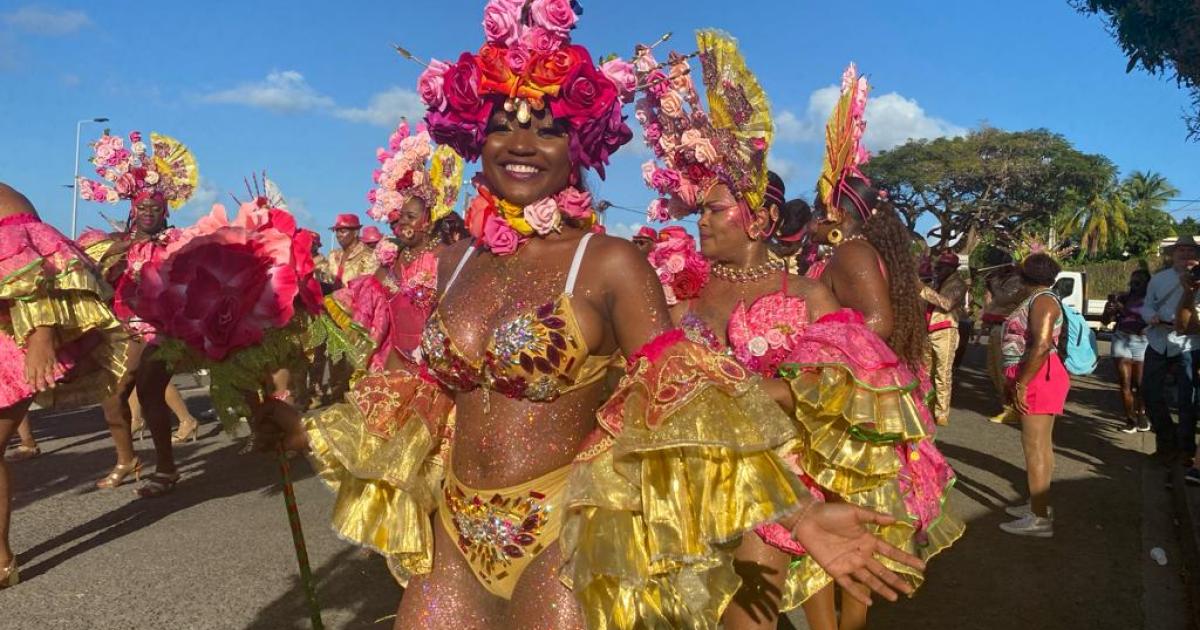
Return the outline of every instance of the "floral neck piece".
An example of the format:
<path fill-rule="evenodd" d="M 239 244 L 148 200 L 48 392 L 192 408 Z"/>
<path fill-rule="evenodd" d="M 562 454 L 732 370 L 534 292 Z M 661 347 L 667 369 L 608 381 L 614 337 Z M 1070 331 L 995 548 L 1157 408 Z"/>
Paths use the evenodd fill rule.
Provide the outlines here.
<path fill-rule="evenodd" d="M 553 232 L 560 232 L 564 224 L 585 229 L 592 229 L 597 221 L 590 194 L 571 186 L 554 196 L 545 198 L 527 206 L 520 207 L 494 195 L 481 180 L 476 179 L 475 184 L 478 194 L 468 207 L 466 221 L 469 232 L 494 254 L 504 256 L 513 254 L 533 236 L 545 236 Z"/>

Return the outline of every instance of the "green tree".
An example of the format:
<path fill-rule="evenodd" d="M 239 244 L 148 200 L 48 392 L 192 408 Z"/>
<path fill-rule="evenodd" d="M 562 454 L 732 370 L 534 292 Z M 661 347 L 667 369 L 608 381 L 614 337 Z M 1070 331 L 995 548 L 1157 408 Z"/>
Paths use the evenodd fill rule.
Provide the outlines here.
<path fill-rule="evenodd" d="M 1101 15 L 1109 31 L 1115 38 L 1129 60 L 1126 71 L 1130 72 L 1139 66 L 1150 74 L 1172 76 L 1179 86 L 1189 91 L 1192 102 L 1190 112 L 1184 115 L 1189 139 L 1200 140 L 1200 3 L 1195 0 L 1069 0 L 1071 5 L 1085 15 Z"/>
<path fill-rule="evenodd" d="M 1094 195 L 1076 210 L 1066 210 L 1057 225 L 1064 238 L 1077 240 L 1082 254 L 1094 257 L 1100 252 L 1108 250 L 1110 245 L 1124 242 L 1129 230 L 1129 219 L 1132 212 L 1125 196 L 1118 189 L 1111 189 L 1100 194 Z"/>
<path fill-rule="evenodd" d="M 1164 211 L 1168 202 L 1179 194 L 1179 190 L 1172 185 L 1164 176 L 1155 172 L 1134 171 L 1122 184 L 1123 191 L 1130 205 L 1137 210 L 1147 210 Z"/>
<path fill-rule="evenodd" d="M 1200 221 L 1198 221 L 1192 217 L 1185 217 L 1175 223 L 1174 230 L 1177 235 L 1187 235 L 1200 236 Z"/>
<path fill-rule="evenodd" d="M 920 217 L 929 213 L 939 224 L 929 235 L 938 240 L 938 247 L 954 246 L 961 253 L 970 254 L 985 236 L 1002 248 L 1010 245 L 1018 229 L 1048 229 L 1063 211 L 1078 209 L 1081 200 L 1090 200 L 1111 187 L 1117 170 L 1107 157 L 1079 152 L 1064 138 L 1045 129 L 1015 132 L 983 127 L 962 137 L 911 141 L 876 156 L 866 166 L 865 173 L 889 193 L 892 201 L 912 229 Z"/>
<path fill-rule="evenodd" d="M 1175 229 L 1171 216 L 1162 210 L 1144 209 L 1133 209 L 1130 213 L 1128 219 L 1128 230 L 1120 245 L 1120 249 L 1110 250 L 1111 254 L 1109 258 L 1115 259 L 1129 257 L 1140 258 L 1150 255 L 1156 255 L 1158 251 L 1158 245 L 1163 239 L 1176 234 L 1184 234 Z"/>

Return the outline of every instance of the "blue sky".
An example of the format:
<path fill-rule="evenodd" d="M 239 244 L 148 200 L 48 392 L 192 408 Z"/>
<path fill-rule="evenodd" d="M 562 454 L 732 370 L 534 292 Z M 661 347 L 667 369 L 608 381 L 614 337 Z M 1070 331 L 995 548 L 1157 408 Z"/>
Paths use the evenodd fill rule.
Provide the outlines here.
<path fill-rule="evenodd" d="M 137 129 L 174 135 L 192 148 L 200 164 L 202 187 L 195 201 L 181 211 L 177 223 L 189 222 L 212 203 L 243 191 L 242 177 L 264 169 L 276 180 L 305 224 L 326 228 L 336 212 L 364 212 L 375 153 L 403 113 L 417 114 L 419 104 L 412 92 L 420 68 L 399 58 L 389 47 L 398 42 L 424 57 L 450 58 L 480 45 L 482 0 L 336 2 L 294 1 L 147 3 L 129 1 L 28 3 L 6 0 L 0 8 L 0 178 L 26 192 L 48 220 L 65 229 L 69 223 L 74 129 L 77 119 L 106 115 L 115 134 Z M 867 141 L 876 151 L 915 137 L 950 135 L 984 124 L 1011 130 L 1045 127 L 1063 134 L 1081 150 L 1106 154 L 1123 170 L 1161 171 L 1180 189 L 1182 199 L 1200 199 L 1200 144 L 1186 142 L 1181 115 L 1187 99 L 1171 82 L 1137 73 L 1125 75 L 1126 60 L 1098 21 L 1076 14 L 1064 0 L 818 3 L 807 0 L 738 0 L 735 11 L 719 0 L 584 0 L 585 13 L 574 38 L 597 55 L 631 53 L 633 45 L 672 30 L 677 49 L 692 50 L 692 30 L 714 25 L 740 38 L 746 56 L 771 98 L 780 129 L 772 160 L 788 182 L 790 196 L 807 196 L 819 168 L 820 126 L 830 104 L 831 91 L 846 63 L 854 59 L 874 83 Z M 647 153 L 631 145 L 616 156 L 607 182 L 593 181 L 598 196 L 640 212 L 609 211 L 608 224 L 620 233 L 638 224 L 650 195 L 641 184 L 638 167 Z M 80 225 L 102 226 L 98 211 L 123 217 L 123 208 L 80 202 Z M 1200 212 L 1200 204 L 1179 203 L 1178 217 Z M 84 140 L 100 135 L 101 125 L 85 126 Z"/>

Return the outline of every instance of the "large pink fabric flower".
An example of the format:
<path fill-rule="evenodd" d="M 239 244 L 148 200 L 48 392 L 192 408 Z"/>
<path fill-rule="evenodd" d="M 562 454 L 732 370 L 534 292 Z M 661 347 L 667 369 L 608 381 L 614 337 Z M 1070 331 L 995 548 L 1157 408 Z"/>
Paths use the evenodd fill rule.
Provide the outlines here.
<path fill-rule="evenodd" d="M 566 217 L 573 219 L 582 219 L 586 218 L 592 214 L 592 198 L 591 194 L 573 187 L 568 187 L 557 196 L 558 207 Z"/>
<path fill-rule="evenodd" d="M 577 17 L 573 8 L 571 0 L 533 0 L 530 6 L 530 13 L 533 23 L 561 35 L 566 36 L 576 23 Z"/>
<path fill-rule="evenodd" d="M 519 29 L 521 18 L 519 8 L 514 8 L 514 3 L 507 0 L 492 0 L 484 9 L 483 25 L 486 38 L 488 42 L 505 46 L 509 46 L 516 40 L 520 33 Z"/>
<path fill-rule="evenodd" d="M 433 59 L 422 73 L 418 81 L 418 91 L 423 102 L 433 111 L 444 111 L 446 104 L 444 88 L 444 77 L 446 72 L 450 67 L 448 63 Z"/>
<path fill-rule="evenodd" d="M 498 216 L 493 215 L 488 217 L 484 226 L 484 239 L 491 251 L 497 255 L 503 256 L 514 253 L 520 245 L 521 240 L 520 236 L 508 223 Z"/>

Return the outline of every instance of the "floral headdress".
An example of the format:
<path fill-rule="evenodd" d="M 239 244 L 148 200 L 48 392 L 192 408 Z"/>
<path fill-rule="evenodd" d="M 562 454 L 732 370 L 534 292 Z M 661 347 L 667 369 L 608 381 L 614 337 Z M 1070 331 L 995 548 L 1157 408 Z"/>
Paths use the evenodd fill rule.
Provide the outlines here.
<path fill-rule="evenodd" d="M 864 116 L 870 87 L 865 76 L 859 76 L 855 63 L 851 63 L 843 74 L 840 97 L 826 124 L 826 150 L 821 174 L 817 186 L 818 198 L 824 205 L 828 221 L 841 222 L 840 200 L 844 196 L 851 200 L 864 219 L 870 215 L 872 206 L 857 193 L 847 181 L 852 176 L 870 184 L 870 180 L 860 170 L 868 162 L 870 155 L 861 142 L 867 125 Z"/>
<path fill-rule="evenodd" d="M 766 158 L 774 131 L 768 99 L 755 76 L 748 70 L 733 38 L 716 30 L 701 30 L 696 36 L 707 100 L 707 113 L 701 102 L 692 79 L 688 56 L 671 53 L 666 64 L 658 64 L 648 46 L 638 46 L 634 63 L 641 85 L 645 86 L 645 96 L 636 102 L 636 116 L 643 128 L 645 142 L 654 152 L 661 165 L 651 161 L 642 166 L 645 183 L 662 196 L 651 203 L 648 214 L 651 221 L 669 220 L 667 196 L 678 195 L 689 208 L 694 208 L 714 185 L 725 184 L 751 212 L 760 212 L 768 190 Z"/>
<path fill-rule="evenodd" d="M 430 135 L 423 125 L 418 127 L 416 135 L 411 135 L 407 120 L 403 120 L 390 138 L 388 148 L 378 148 L 376 154 L 381 166 L 372 176 L 377 187 L 368 193 L 367 197 L 372 206 L 366 213 L 377 221 L 390 221 L 393 214 L 412 198 L 423 199 L 431 221 L 436 221 L 452 211 L 457 201 L 463 178 L 463 159 L 449 147 L 439 147 L 436 151 L 432 149 Z"/>
<path fill-rule="evenodd" d="M 708 260 L 701 255 L 692 236 L 679 226 L 668 226 L 656 235 L 657 239 L 651 251 L 648 255 L 648 260 L 654 269 L 662 285 L 668 305 L 673 306 L 680 302 L 697 298 L 708 281 L 710 266 Z"/>
<path fill-rule="evenodd" d="M 133 131 L 128 135 L 129 143 L 128 148 L 121 137 L 112 135 L 106 130 L 100 138 L 92 143 L 93 155 L 89 160 L 96 168 L 96 173 L 109 184 L 81 178 L 77 182 L 81 199 L 105 203 L 116 203 L 122 199 L 128 199 L 135 204 L 145 199 L 161 200 L 171 209 L 180 208 L 194 194 L 198 181 L 198 169 L 194 157 L 188 148 L 176 139 L 152 132 L 150 146 L 143 141 L 141 132 Z"/>
<path fill-rule="evenodd" d="M 1065 242 L 1059 243 L 1053 246 L 1048 245 L 1041 237 L 1034 233 L 1023 233 L 1014 241 L 1011 253 L 1015 261 L 1019 263 L 1032 254 L 1047 254 L 1056 261 L 1061 261 L 1075 252 L 1077 248 L 1073 245 Z"/>
<path fill-rule="evenodd" d="M 631 65 L 617 58 L 597 67 L 587 49 L 571 43 L 570 35 L 582 10 L 576 0 L 492 0 L 485 6 L 483 24 L 486 42 L 477 53 L 463 52 L 457 62 L 430 61 L 417 86 L 427 109 L 426 123 L 435 142 L 451 146 L 469 162 L 479 158 L 487 122 L 497 104 L 516 114 L 520 122 L 528 122 L 532 113 L 548 107 L 555 119 L 568 122 L 570 133 L 570 154 L 573 163 L 596 171 L 603 178 L 610 155 L 633 137 L 621 114 L 622 102 L 630 99 L 636 81 Z M 406 57 L 413 58 L 406 50 L 398 49 Z"/>

